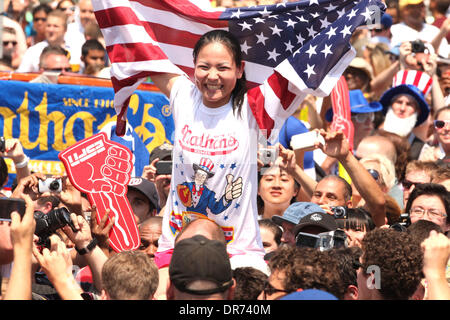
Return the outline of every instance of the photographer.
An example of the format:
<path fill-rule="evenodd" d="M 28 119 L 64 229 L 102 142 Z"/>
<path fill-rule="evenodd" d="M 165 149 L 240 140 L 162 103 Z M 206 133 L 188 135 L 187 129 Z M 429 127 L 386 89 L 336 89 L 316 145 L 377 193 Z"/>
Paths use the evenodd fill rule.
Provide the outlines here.
<path fill-rule="evenodd" d="M 343 166 L 348 173 L 355 187 L 366 202 L 365 206 L 370 213 L 377 227 L 384 226 L 386 222 L 385 199 L 384 194 L 376 182 L 371 175 L 359 162 L 350 151 L 348 140 L 342 132 L 327 132 L 320 130 L 319 132 L 325 140 L 325 146 L 320 143 L 316 143 L 315 148 L 321 148 L 323 152 L 329 156 L 337 159 Z M 311 202 L 318 204 L 326 211 L 331 214 L 329 210 L 329 206 L 346 206 L 351 207 L 351 201 L 352 189 L 346 180 L 338 176 L 329 175 L 317 182 L 306 176 L 301 168 L 295 164 L 295 156 L 292 151 L 285 149 L 280 145 L 278 164 L 292 174 L 306 192 L 310 194 L 311 198 Z"/>
<path fill-rule="evenodd" d="M 158 212 L 161 212 L 165 205 L 170 191 L 171 178 L 172 154 L 173 146 L 167 143 L 163 143 L 163 144 L 155 148 L 150 155 L 149 160 L 149 165 L 145 166 L 143 170 L 142 177 L 154 183 L 158 192 L 159 202 Z M 165 166 L 161 166 L 165 161 Z M 169 169 L 170 173 L 166 170 Z"/>
<path fill-rule="evenodd" d="M 429 41 L 439 37 L 440 29 L 425 22 L 426 7 L 424 1 L 410 0 L 403 0 L 399 2 L 400 22 L 391 26 L 391 34 L 392 32 L 391 44 L 393 47 L 402 42 L 420 39 L 424 41 Z M 437 45 L 435 51 L 441 55 L 447 57 L 448 55 L 448 44 L 446 39 L 442 39 Z"/>

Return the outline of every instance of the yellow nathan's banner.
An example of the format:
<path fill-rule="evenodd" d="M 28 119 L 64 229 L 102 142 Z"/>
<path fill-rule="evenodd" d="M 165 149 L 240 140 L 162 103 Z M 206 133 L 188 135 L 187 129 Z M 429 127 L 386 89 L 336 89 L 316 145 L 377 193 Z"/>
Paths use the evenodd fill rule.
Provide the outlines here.
<path fill-rule="evenodd" d="M 124 138 L 115 136 L 114 130 L 116 115 L 113 104 L 114 98 L 113 88 L 74 85 L 30 83 L 26 82 L 2 80 L 0 84 L 0 117 L 0 136 L 19 139 L 26 154 L 31 158 L 30 167 L 33 171 L 59 175 L 64 173 L 64 167 L 57 157 L 59 153 L 78 141 L 93 135 L 101 131 L 106 131 L 110 138 L 129 147 L 134 154 L 135 175 L 140 175 L 144 165 L 148 164 L 149 154 L 155 147 L 165 142 L 172 142 L 174 126 L 170 107 L 167 99 L 162 93 L 137 90 L 131 98 L 127 116 L 129 125 L 129 130 Z M 8 185 L 10 186 L 15 172 L 14 165 L 9 159 L 5 159 L 7 163 L 11 174 Z"/>

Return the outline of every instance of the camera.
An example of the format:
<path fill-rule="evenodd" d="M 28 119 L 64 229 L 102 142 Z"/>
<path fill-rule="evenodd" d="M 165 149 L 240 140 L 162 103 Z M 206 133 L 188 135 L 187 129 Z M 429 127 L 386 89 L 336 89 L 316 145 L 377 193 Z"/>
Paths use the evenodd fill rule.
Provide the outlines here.
<path fill-rule="evenodd" d="M 423 41 L 419 40 L 414 40 L 416 41 L 411 41 L 411 49 L 413 53 L 424 53 L 426 49 L 425 43 Z"/>
<path fill-rule="evenodd" d="M 275 163 L 277 157 L 276 150 L 274 149 L 265 148 L 261 148 L 260 150 L 259 148 L 259 154 L 260 152 L 259 158 L 263 163 L 265 167 L 270 165 L 270 163 Z"/>
<path fill-rule="evenodd" d="M 336 207 L 331 207 L 331 210 L 334 214 L 335 219 L 347 219 L 348 215 L 347 210 L 347 208 L 343 206 L 334 206 Z"/>
<path fill-rule="evenodd" d="M 402 213 L 400 216 L 398 224 L 399 224 L 407 228 L 408 227 L 411 225 L 411 221 L 409 213 Z"/>
<path fill-rule="evenodd" d="M 317 248 L 321 251 L 325 251 L 329 250 L 333 248 L 340 248 L 348 246 L 347 236 L 343 230 L 338 229 L 333 231 L 320 233 L 316 235 L 314 234 L 299 232 L 296 237 L 296 247 L 302 247 Z"/>
<path fill-rule="evenodd" d="M 5 152 L 6 147 L 5 144 L 5 139 L 2 135 L 2 137 L 0 137 L 0 152 Z"/>
<path fill-rule="evenodd" d="M 39 180 L 38 190 L 40 193 L 49 192 L 61 192 L 62 190 L 62 182 L 60 178 L 49 178 L 45 180 Z"/>
<path fill-rule="evenodd" d="M 155 166 L 156 168 L 156 174 L 159 175 L 164 175 L 171 174 L 172 172 L 172 160 L 167 161 L 161 160 L 157 162 Z"/>
<path fill-rule="evenodd" d="M 77 231 L 70 217 L 70 212 L 66 208 L 62 207 L 63 208 L 56 208 L 46 214 L 42 212 L 38 211 L 34 211 L 34 216 L 36 223 L 35 233 L 39 238 L 38 244 L 46 247 L 50 247 L 49 237 L 56 232 L 56 230 L 68 225 L 70 226 L 73 232 Z"/>

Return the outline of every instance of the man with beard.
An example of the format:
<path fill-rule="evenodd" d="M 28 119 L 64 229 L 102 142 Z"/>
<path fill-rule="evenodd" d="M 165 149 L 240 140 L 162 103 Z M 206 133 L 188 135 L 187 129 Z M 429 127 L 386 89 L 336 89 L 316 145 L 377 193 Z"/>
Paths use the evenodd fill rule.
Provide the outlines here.
<path fill-rule="evenodd" d="M 425 143 L 413 134 L 413 129 L 423 123 L 427 119 L 430 112 L 430 108 L 425 99 L 425 95 L 430 91 L 432 80 L 426 73 L 414 70 L 403 70 L 398 72 L 394 78 L 393 87 L 385 92 L 380 99 L 380 103 L 384 106 L 382 111 L 385 116 L 385 120 L 381 126 L 383 130 L 397 134 L 408 139 L 411 146 L 409 152 L 410 159 L 418 159 L 421 151 Z"/>

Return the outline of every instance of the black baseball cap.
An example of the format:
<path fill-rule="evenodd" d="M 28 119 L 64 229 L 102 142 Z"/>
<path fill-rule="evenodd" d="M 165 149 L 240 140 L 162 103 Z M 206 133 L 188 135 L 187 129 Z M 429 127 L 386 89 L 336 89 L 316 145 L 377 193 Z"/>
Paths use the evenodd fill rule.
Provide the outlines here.
<path fill-rule="evenodd" d="M 159 206 L 159 198 L 158 193 L 156 187 L 154 183 L 144 178 L 138 177 L 132 177 L 129 182 L 128 187 L 130 189 L 134 189 L 140 192 L 145 196 L 146 196 L 149 201 L 154 207 L 156 210 Z"/>
<path fill-rule="evenodd" d="M 157 158 L 159 158 L 159 160 L 172 160 L 172 155 L 173 145 L 167 143 L 163 143 L 163 144 L 153 149 L 150 155 L 149 162 L 150 163 Z"/>
<path fill-rule="evenodd" d="M 179 291 L 196 295 L 207 295 L 226 291 L 233 284 L 232 271 L 229 257 L 224 243 L 216 240 L 211 240 L 201 235 L 197 235 L 190 238 L 179 241 L 175 246 L 169 267 L 169 272 L 170 280 Z M 189 288 L 189 285 L 196 280 L 206 280 L 216 284 L 215 288 L 199 290 Z"/>
<path fill-rule="evenodd" d="M 311 226 L 315 226 L 323 229 L 323 232 L 332 231 L 336 230 L 338 227 L 335 218 L 331 215 L 326 213 L 316 212 L 303 217 L 295 227 L 294 226 L 293 232 L 295 236 L 300 232 L 306 227 Z"/>

